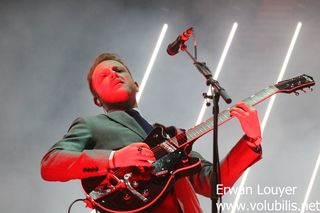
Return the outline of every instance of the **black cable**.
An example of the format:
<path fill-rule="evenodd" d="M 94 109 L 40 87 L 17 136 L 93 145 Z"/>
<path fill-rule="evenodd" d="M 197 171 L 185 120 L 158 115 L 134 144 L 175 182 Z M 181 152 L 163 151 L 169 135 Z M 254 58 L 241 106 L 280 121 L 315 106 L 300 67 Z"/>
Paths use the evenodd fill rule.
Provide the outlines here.
<path fill-rule="evenodd" d="M 85 199 L 77 199 L 71 203 L 68 209 L 68 213 L 72 212 L 70 211 L 72 206 L 74 206 L 72 205 L 79 201 L 83 201 L 84 203 Z"/>

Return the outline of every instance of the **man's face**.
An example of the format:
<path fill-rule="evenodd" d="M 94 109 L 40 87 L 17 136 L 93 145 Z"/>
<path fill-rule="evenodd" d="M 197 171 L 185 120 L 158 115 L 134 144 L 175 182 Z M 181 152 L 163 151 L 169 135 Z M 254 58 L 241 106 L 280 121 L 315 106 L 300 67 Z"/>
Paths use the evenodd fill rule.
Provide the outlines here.
<path fill-rule="evenodd" d="M 92 84 L 94 89 L 102 101 L 107 105 L 108 109 L 113 108 L 123 109 L 124 108 L 132 107 L 136 104 L 136 100 L 135 95 L 138 90 L 138 86 L 136 82 L 132 78 L 129 72 L 125 66 L 118 62 L 113 60 L 107 60 L 109 61 L 104 61 L 97 65 L 93 72 L 92 79 Z"/>

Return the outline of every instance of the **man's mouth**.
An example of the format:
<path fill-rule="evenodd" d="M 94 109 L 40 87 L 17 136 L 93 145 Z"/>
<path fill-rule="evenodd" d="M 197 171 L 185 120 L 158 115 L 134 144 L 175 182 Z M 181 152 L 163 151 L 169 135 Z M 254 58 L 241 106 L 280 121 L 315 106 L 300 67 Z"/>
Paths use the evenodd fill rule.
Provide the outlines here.
<path fill-rule="evenodd" d="M 116 79 L 115 81 L 114 79 L 113 86 L 117 86 L 116 85 L 124 83 L 124 82 L 119 79 Z"/>

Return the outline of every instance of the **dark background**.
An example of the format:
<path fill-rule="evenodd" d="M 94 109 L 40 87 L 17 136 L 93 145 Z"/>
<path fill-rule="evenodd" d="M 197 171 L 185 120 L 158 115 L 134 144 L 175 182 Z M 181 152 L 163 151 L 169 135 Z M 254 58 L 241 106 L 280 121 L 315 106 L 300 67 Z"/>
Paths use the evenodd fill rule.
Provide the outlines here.
<path fill-rule="evenodd" d="M 1 212 L 44 212 L 49 213 L 66 212 L 69 204 L 75 199 L 84 197 L 79 181 L 72 181 L 65 183 L 43 181 L 40 176 L 40 160 L 49 148 L 65 134 L 70 124 L 76 117 L 103 113 L 101 109 L 94 106 L 86 81 L 86 74 L 95 57 L 102 52 L 117 52 L 130 68 L 137 81 L 141 81 L 159 34 L 164 23 L 168 24 L 168 29 L 150 77 L 140 102 L 140 106 L 145 116 L 152 122 L 159 122 L 188 129 L 194 125 L 202 104 L 201 94 L 207 90 L 202 76 L 196 71 L 188 57 L 183 52 L 172 58 L 166 54 L 166 46 L 188 27 L 194 26 L 196 31 L 199 51 L 199 59 L 206 62 L 213 72 L 217 65 L 233 22 L 238 22 L 239 26 L 218 80 L 227 90 L 235 103 L 267 86 L 275 83 L 287 51 L 297 23 L 301 21 L 302 27 L 286 71 L 284 79 L 293 77 L 305 73 L 314 77 L 319 83 L 319 43 L 320 0 L 201 0 L 178 1 L 134 0 L 115 0 L 32 1 L 0 0 L 0 72 L 1 117 L 0 183 L 1 189 L 0 200 Z M 263 135 L 264 159 L 251 169 L 246 185 L 256 188 L 257 184 L 261 186 L 287 186 L 298 187 L 296 193 L 281 198 L 277 195 L 247 195 L 241 197 L 240 202 L 244 203 L 283 200 L 302 203 L 320 150 L 319 121 L 319 88 L 316 84 L 314 91 L 297 97 L 293 95 L 278 95 Z M 242 135 L 241 127 L 235 119 L 220 127 L 220 156 L 224 156 Z M 211 159 L 211 133 L 195 144 L 194 149 L 203 154 L 207 159 Z M 320 192 L 318 175 L 308 201 L 313 202 L 318 201 Z M 210 212 L 210 200 L 200 196 L 204 212 Z M 262 121 L 268 101 L 257 107 Z M 74 207 L 72 212 L 90 212 L 78 203 Z M 232 203 L 235 195 L 225 195 L 224 202 Z M 221 109 L 228 107 L 221 101 Z"/>

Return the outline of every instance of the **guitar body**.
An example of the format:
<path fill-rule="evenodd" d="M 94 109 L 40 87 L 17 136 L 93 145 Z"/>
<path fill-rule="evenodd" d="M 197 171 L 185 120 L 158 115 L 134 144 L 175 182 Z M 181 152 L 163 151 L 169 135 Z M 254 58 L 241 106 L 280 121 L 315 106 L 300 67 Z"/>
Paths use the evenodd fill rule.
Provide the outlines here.
<path fill-rule="evenodd" d="M 190 143 L 180 147 L 170 143 L 163 127 L 156 127 L 149 135 L 145 141 L 151 148 L 151 150 L 157 150 L 154 152 L 157 160 L 153 163 L 151 168 L 142 168 L 134 167 L 122 168 L 112 171 L 107 175 L 82 179 L 82 185 L 87 197 L 91 202 L 95 208 L 103 212 L 145 212 L 149 211 L 163 200 L 178 178 L 194 174 L 201 169 L 201 161 L 197 158 L 188 157 L 188 149 Z"/>

